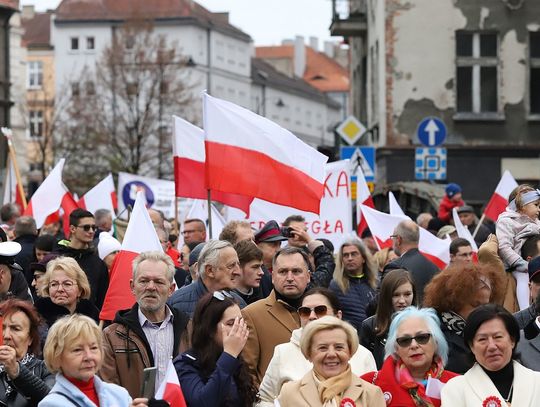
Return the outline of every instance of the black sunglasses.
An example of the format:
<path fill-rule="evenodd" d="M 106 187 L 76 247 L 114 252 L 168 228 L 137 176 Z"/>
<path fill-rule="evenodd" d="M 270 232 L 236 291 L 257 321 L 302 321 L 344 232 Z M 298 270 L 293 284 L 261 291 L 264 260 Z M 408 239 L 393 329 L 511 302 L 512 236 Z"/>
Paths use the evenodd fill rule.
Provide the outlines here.
<path fill-rule="evenodd" d="M 328 314 L 327 313 L 328 309 L 326 305 L 320 305 L 313 308 L 308 307 L 304 306 L 298 308 L 298 314 L 302 317 L 310 317 L 312 310 L 318 318 L 319 318 Z"/>
<path fill-rule="evenodd" d="M 411 345 L 413 338 L 417 343 L 418 344 L 423 345 L 428 343 L 432 335 L 431 333 L 422 333 L 413 337 L 409 336 L 407 336 L 396 338 L 396 341 L 399 346 L 405 348 L 405 347 L 409 347 Z"/>
<path fill-rule="evenodd" d="M 96 225 L 92 225 L 86 224 L 88 225 L 78 225 L 77 227 L 82 229 L 87 232 L 91 229 L 94 231 L 98 230 Z"/>

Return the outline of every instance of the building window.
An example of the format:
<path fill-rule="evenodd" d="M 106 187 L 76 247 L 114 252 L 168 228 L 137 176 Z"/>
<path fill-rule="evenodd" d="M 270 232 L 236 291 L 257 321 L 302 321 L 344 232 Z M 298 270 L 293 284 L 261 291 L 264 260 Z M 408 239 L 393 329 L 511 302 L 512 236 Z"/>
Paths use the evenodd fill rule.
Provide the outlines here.
<path fill-rule="evenodd" d="M 27 88 L 38 88 L 42 86 L 43 76 L 43 63 L 40 61 L 30 61 L 28 64 L 28 69 Z"/>
<path fill-rule="evenodd" d="M 79 48 L 79 38 L 77 37 L 71 37 L 70 42 L 70 49 L 73 50 L 78 50 Z"/>
<path fill-rule="evenodd" d="M 132 35 L 126 35 L 125 40 L 125 48 L 129 50 L 133 49 L 135 45 L 135 37 Z"/>
<path fill-rule="evenodd" d="M 467 113 L 496 113 L 498 109 L 498 38 L 496 33 L 490 32 L 475 32 L 457 31 L 456 36 L 457 92 L 457 111 Z"/>
<path fill-rule="evenodd" d="M 80 96 L 80 87 L 78 82 L 72 82 L 71 85 L 71 91 L 72 97 L 76 97 Z"/>
<path fill-rule="evenodd" d="M 85 85 L 86 87 L 86 94 L 89 95 L 95 95 L 95 86 L 93 81 L 87 81 Z"/>
<path fill-rule="evenodd" d="M 86 40 L 86 49 L 89 50 L 94 50 L 95 48 L 95 41 L 94 37 L 87 37 Z"/>
<path fill-rule="evenodd" d="M 41 111 L 30 111 L 29 114 L 29 123 L 30 137 L 42 137 L 43 133 L 43 112 Z"/>
<path fill-rule="evenodd" d="M 530 106 L 530 113 L 535 114 L 540 114 L 540 31 L 529 33 L 529 48 L 530 70 L 529 88 Z"/>

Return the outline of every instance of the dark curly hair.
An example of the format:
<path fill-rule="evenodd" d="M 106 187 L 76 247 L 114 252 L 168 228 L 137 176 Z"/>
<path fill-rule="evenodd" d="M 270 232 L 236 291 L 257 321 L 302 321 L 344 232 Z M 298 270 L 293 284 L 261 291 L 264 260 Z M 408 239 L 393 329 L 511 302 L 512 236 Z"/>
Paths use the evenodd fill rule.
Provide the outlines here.
<path fill-rule="evenodd" d="M 202 376 L 209 377 L 216 368 L 216 363 L 223 351 L 223 347 L 215 341 L 218 324 L 222 318 L 225 311 L 232 306 L 238 306 L 237 301 L 233 298 L 226 297 L 222 300 L 215 298 L 211 292 L 200 298 L 195 309 L 193 317 L 192 347 L 198 358 Z M 240 354 L 238 357 L 240 363 L 238 368 L 233 377 L 243 406 L 250 407 L 259 400 L 258 395 L 258 388 L 254 380 L 255 374 L 245 362 Z M 227 405 L 233 407 L 229 399 Z"/>

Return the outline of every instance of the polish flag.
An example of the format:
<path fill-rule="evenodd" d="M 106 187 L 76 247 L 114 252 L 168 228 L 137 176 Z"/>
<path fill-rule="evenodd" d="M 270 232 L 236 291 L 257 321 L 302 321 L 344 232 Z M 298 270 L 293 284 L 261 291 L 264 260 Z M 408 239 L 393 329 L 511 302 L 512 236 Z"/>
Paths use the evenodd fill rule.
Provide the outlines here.
<path fill-rule="evenodd" d="M 389 206 L 389 211 L 391 215 L 400 216 L 406 216 L 396 199 L 394 195 L 391 191 L 388 192 Z"/>
<path fill-rule="evenodd" d="M 290 132 L 271 121 L 237 105 L 205 94 L 203 106 L 206 158 L 206 186 L 210 189 L 256 197 L 270 202 L 319 214 L 320 204 L 324 189 L 325 165 L 328 158 L 303 142 Z"/>
<path fill-rule="evenodd" d="M 380 249 L 387 247 L 392 247 L 392 236 L 397 225 L 402 221 L 409 218 L 405 216 L 392 215 L 381 212 L 364 205 L 360 205 L 362 213 L 366 220 L 367 224 L 371 231 L 375 241 Z M 443 240 L 438 238 L 423 228 L 419 228 L 420 235 L 418 248 L 421 253 L 441 269 L 445 268 L 450 261 L 449 252 L 450 239 Z"/>
<path fill-rule="evenodd" d="M 65 237 L 69 239 L 70 233 L 70 226 L 69 217 L 72 211 L 78 208 L 79 206 L 77 202 L 71 192 L 67 191 L 63 197 L 61 203 L 61 207 L 63 211 L 63 229 Z M 52 219 L 47 218 L 51 221 Z M 44 222 L 47 224 L 47 221 Z M 55 222 L 50 222 L 53 223 Z"/>
<path fill-rule="evenodd" d="M 155 397 L 156 400 L 163 400 L 168 402 L 171 407 L 187 407 L 179 381 L 177 373 L 171 360 L 169 360 L 165 377 L 163 381 L 160 385 L 156 392 Z"/>
<path fill-rule="evenodd" d="M 454 223 L 457 233 L 457 235 L 461 238 L 468 240 L 471 246 L 474 253 L 478 253 L 478 247 L 468 228 L 462 224 L 462 223 L 457 212 L 457 208 L 455 206 L 452 210 L 452 212 Z"/>
<path fill-rule="evenodd" d="M 194 200 L 186 218 L 189 219 L 200 219 L 207 225 L 209 224 L 208 219 L 208 204 L 207 200 L 199 200 Z M 223 217 L 216 207 L 212 203 L 211 207 L 212 225 L 212 238 L 217 239 L 220 234 L 225 226 L 227 222 Z"/>
<path fill-rule="evenodd" d="M 204 139 L 204 131 L 198 127 L 176 116 L 173 116 L 173 148 L 175 183 L 175 189 L 177 197 L 189 198 L 207 200 L 207 190 L 205 186 L 205 165 L 206 157 Z M 249 215 L 249 207 L 254 198 L 248 196 L 211 190 L 211 199 L 229 206 L 237 208 L 241 210 L 247 215 Z"/>
<path fill-rule="evenodd" d="M 357 190 L 356 195 L 357 229 L 357 233 L 360 237 L 364 231 L 368 226 L 362 212 L 360 208 L 361 205 L 364 205 L 370 208 L 375 208 L 375 206 L 368 186 L 362 169 L 360 165 L 357 168 Z"/>
<path fill-rule="evenodd" d="M 4 192 L 3 203 L 16 203 L 19 207 L 20 211 L 23 211 L 25 207 L 23 197 L 21 194 L 21 189 L 18 184 L 16 179 L 16 175 L 14 165 L 12 161 L 8 159 L 9 163 L 7 167 L 6 176 L 4 184 Z"/>
<path fill-rule="evenodd" d="M 62 172 L 65 160 L 61 159 L 45 179 L 33 195 L 24 212 L 24 216 L 31 216 L 35 219 L 37 228 L 41 228 L 44 224 L 47 217 L 52 214 L 58 211 L 62 203 L 64 196 L 69 192 L 62 181 Z"/>
<path fill-rule="evenodd" d="M 114 219 L 115 210 L 117 207 L 117 197 L 113 178 L 112 174 L 110 174 L 102 180 L 85 194 L 78 202 L 79 206 L 93 213 L 94 213 L 99 209 L 106 209 L 110 211 Z"/>
<path fill-rule="evenodd" d="M 503 175 L 496 188 L 495 191 L 487 205 L 484 211 L 484 215 L 494 221 L 496 221 L 501 213 L 504 212 L 509 203 L 508 198 L 513 189 L 514 189 L 519 185 L 514 178 L 507 169 L 503 174 Z"/>
<path fill-rule="evenodd" d="M 135 298 L 132 293 L 130 285 L 130 281 L 132 278 L 132 261 L 141 253 L 147 251 L 163 251 L 158 237 L 145 205 L 146 201 L 143 190 L 137 193 L 133 209 L 124 237 L 121 250 L 117 255 L 113 264 L 110 274 L 110 281 L 108 289 L 100 315 L 100 320 L 113 320 L 117 311 L 130 308 L 135 302 Z"/>

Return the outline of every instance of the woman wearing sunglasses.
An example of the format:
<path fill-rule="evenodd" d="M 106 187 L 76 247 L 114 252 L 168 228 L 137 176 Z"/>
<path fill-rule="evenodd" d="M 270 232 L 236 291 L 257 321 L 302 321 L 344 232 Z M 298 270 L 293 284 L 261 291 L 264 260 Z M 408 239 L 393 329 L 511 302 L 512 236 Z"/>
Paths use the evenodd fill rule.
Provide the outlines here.
<path fill-rule="evenodd" d="M 334 316 L 341 319 L 342 314 L 337 296 L 327 288 L 318 287 L 310 290 L 306 293 L 298 310 L 301 324 L 301 328 L 294 330 L 291 337 L 290 342 L 276 346 L 274 353 L 260 386 L 259 393 L 261 399 L 258 405 L 268 407 L 274 406 L 274 401 L 278 396 L 284 383 L 301 379 L 312 367 L 312 363 L 305 358 L 300 348 L 300 342 L 303 330 L 309 323 L 325 316 Z M 362 346 L 358 346 L 358 350 L 352 355 L 350 362 L 352 372 L 357 376 L 375 369 L 375 362 L 371 353 Z"/>
<path fill-rule="evenodd" d="M 197 303 L 193 317 L 192 348 L 178 357 L 174 363 L 187 405 L 191 407 L 203 407 L 207 406 L 222 407 L 251 407 L 257 399 L 257 390 L 254 380 L 254 373 L 248 367 L 241 355 L 247 340 L 249 331 L 242 317 L 239 306 L 232 295 L 224 290 L 204 295 Z"/>
<path fill-rule="evenodd" d="M 417 297 L 412 278 L 409 272 L 403 269 L 396 269 L 389 272 L 384 278 L 381 284 L 376 313 L 362 322 L 360 336 L 361 344 L 373 353 L 377 366 L 377 370 L 381 368 L 384 361 L 384 349 L 391 320 L 394 313 L 399 312 L 411 305 L 417 305 Z"/>
<path fill-rule="evenodd" d="M 419 309 L 415 307 L 408 307 L 395 316 L 390 325 L 388 337 L 385 348 L 386 352 L 386 358 L 381 370 L 365 374 L 362 378 L 380 387 L 384 393 L 387 406 L 436 407 L 441 406 L 440 393 L 441 389 L 447 381 L 456 376 L 455 372 L 445 371 L 444 366 L 447 361 L 448 346 L 439 325 L 439 321 L 437 315 L 433 309 Z"/>

